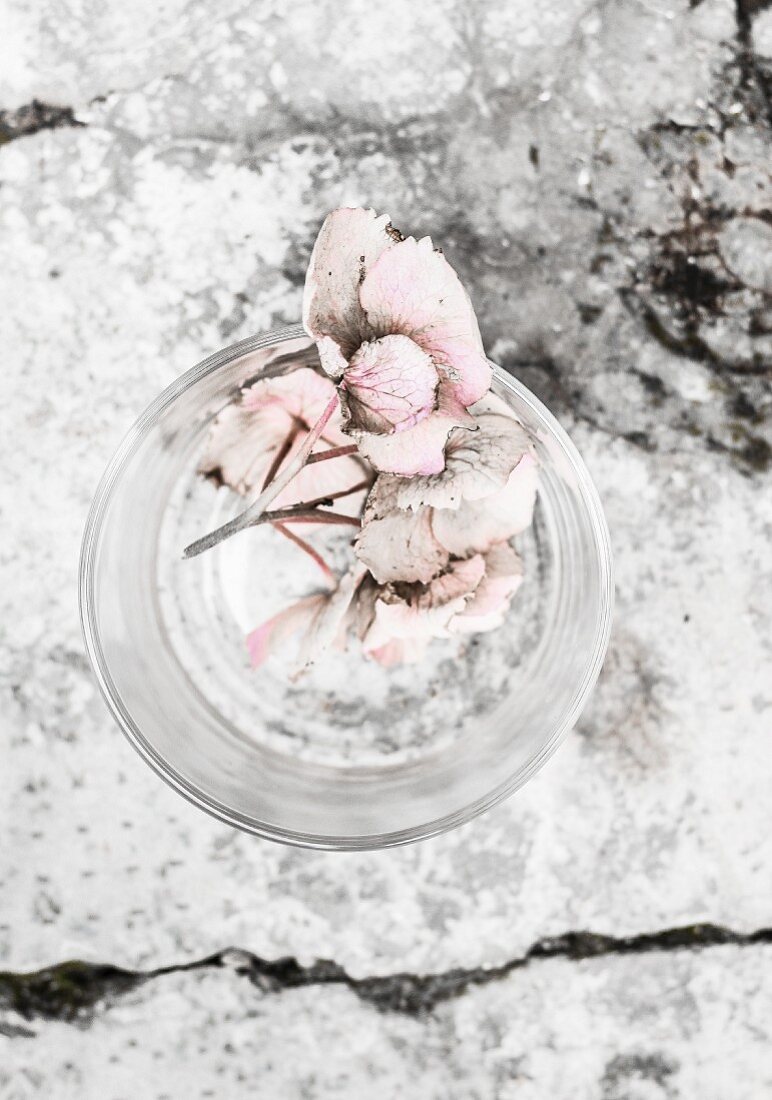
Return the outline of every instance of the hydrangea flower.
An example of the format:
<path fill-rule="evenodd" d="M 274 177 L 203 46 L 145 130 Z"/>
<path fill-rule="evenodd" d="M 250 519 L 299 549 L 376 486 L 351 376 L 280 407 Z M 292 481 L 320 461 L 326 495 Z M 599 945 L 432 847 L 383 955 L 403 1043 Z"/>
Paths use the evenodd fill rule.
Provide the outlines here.
<path fill-rule="evenodd" d="M 258 668 L 271 652 L 285 650 L 299 638 L 295 668 L 299 673 L 331 646 L 345 647 L 347 639 L 356 635 L 365 654 L 386 666 L 420 659 L 431 640 L 490 630 L 500 625 L 523 576 L 522 562 L 509 541 L 531 523 L 537 484 L 537 465 L 532 438 L 506 404 L 490 393 L 491 373 L 471 303 L 452 268 L 428 238 L 405 238 L 372 210 L 340 208 L 326 218 L 312 253 L 304 292 L 303 324 L 318 349 L 319 361 L 300 360 L 285 373 L 259 379 L 216 417 L 199 471 L 254 499 L 242 513 L 186 548 L 190 557 L 255 524 L 268 523 L 307 552 L 324 571 L 328 590 L 306 596 L 259 626 L 246 639 L 252 665 Z M 360 529 L 355 540 L 343 543 L 352 565 L 337 576 L 315 547 L 293 532 L 294 523 L 354 525 Z"/>
<path fill-rule="evenodd" d="M 344 409 L 344 430 L 358 442 L 360 451 L 378 470 L 406 476 L 438 473 L 445 468 L 445 445 L 453 428 L 476 426 L 468 410 L 490 387 L 491 369 L 484 352 L 473 307 L 455 272 L 429 238 L 403 238 L 390 224 L 388 217 L 370 210 L 342 208 L 327 216 L 314 247 L 305 284 L 303 319 L 305 329 L 316 341 L 323 369 L 337 382 Z"/>

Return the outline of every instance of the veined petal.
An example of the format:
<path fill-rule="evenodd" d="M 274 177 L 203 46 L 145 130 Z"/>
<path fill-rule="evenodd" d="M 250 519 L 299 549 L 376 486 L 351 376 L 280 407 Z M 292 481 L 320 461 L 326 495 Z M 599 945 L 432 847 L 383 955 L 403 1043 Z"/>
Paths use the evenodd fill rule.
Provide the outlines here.
<path fill-rule="evenodd" d="M 373 335 L 359 300 L 359 286 L 377 259 L 396 245 L 395 237 L 390 234 L 388 215 L 378 216 L 372 209 L 340 208 L 329 214 L 323 223 L 313 249 L 306 277 L 303 304 L 303 327 L 315 340 L 328 335 L 336 342 L 345 356 L 350 356 L 363 340 Z"/>
<path fill-rule="evenodd" d="M 214 477 L 244 496 L 259 488 L 275 457 L 293 430 L 304 438 L 307 430 L 316 422 L 334 393 L 334 385 L 312 369 L 301 368 L 283 376 L 257 381 L 241 395 L 240 399 L 224 408 L 213 421 L 204 453 L 198 468 L 201 473 Z M 340 413 L 336 412 L 325 427 L 322 439 L 328 446 L 339 446 L 348 442 L 343 432 Z"/>
<path fill-rule="evenodd" d="M 463 556 L 473 552 L 485 552 L 495 543 L 505 541 L 526 529 L 532 521 L 538 481 L 538 465 L 529 452 L 521 460 L 502 489 L 480 500 L 463 501 L 458 509 L 437 509 L 432 512 L 432 529 L 436 538 L 452 555 Z"/>
<path fill-rule="evenodd" d="M 375 598 L 373 618 L 361 641 L 365 652 L 376 656 L 386 654 L 390 660 L 395 661 L 400 650 L 393 647 L 393 643 L 409 642 L 411 646 L 436 638 L 449 636 L 449 624 L 473 596 L 484 575 L 485 565 L 482 556 L 476 555 L 470 559 L 451 563 L 446 573 L 436 578 L 427 587 L 415 586 L 415 590 L 405 595 L 386 587 Z"/>
<path fill-rule="evenodd" d="M 429 582 L 439 573 L 448 561 L 449 555 L 433 535 L 430 509 L 425 509 L 415 512 L 400 510 L 394 504 L 394 491 L 383 485 L 380 477 L 369 494 L 362 521 L 362 526 L 354 547 L 357 556 L 379 583 L 398 582 Z"/>
<path fill-rule="evenodd" d="M 473 595 L 464 608 L 449 624 L 452 633 L 477 633 L 494 629 L 502 625 L 513 596 L 523 582 L 523 561 L 508 543 L 501 543 L 494 546 L 484 555 L 485 573 Z"/>
<path fill-rule="evenodd" d="M 356 352 L 345 371 L 343 384 L 351 427 L 380 434 L 406 430 L 427 417 L 435 409 L 439 379 L 430 357 L 409 338 L 401 335 L 391 335 L 371 342 L 365 342 Z"/>
<path fill-rule="evenodd" d="M 467 407 L 481 398 L 490 387 L 492 372 L 484 351 L 473 306 L 457 275 L 442 253 L 435 250 L 429 236 L 418 241 L 410 237 L 383 252 L 367 273 L 359 289 L 359 298 L 371 328 L 379 334 L 400 333 L 409 336 L 425 350 L 455 386 L 457 399 Z"/>
<path fill-rule="evenodd" d="M 456 427 L 476 428 L 475 422 L 461 403 L 456 400 L 452 387 L 446 382 L 440 382 L 437 409 L 413 427 L 391 435 L 380 435 L 348 429 L 357 440 L 360 451 L 377 470 L 409 477 L 419 474 L 435 474 L 443 470 L 445 465 L 445 446 L 450 432 Z"/>
<path fill-rule="evenodd" d="M 328 599 L 328 594 L 322 593 L 305 597 L 289 607 L 282 610 L 258 627 L 247 636 L 247 646 L 252 667 L 259 668 L 269 656 L 283 647 L 293 635 L 303 630 L 308 630 Z"/>
<path fill-rule="evenodd" d="M 532 440 L 525 429 L 514 417 L 484 413 L 475 417 L 478 430 L 474 432 L 461 428 L 454 429 L 449 436 L 445 450 L 445 468 L 437 474 L 402 478 L 391 475 L 394 486 L 394 498 L 396 507 L 415 509 L 426 506 L 443 509 L 458 509 L 464 501 L 478 500 L 495 493 L 505 486 L 511 473 L 525 455 L 532 453 Z"/>

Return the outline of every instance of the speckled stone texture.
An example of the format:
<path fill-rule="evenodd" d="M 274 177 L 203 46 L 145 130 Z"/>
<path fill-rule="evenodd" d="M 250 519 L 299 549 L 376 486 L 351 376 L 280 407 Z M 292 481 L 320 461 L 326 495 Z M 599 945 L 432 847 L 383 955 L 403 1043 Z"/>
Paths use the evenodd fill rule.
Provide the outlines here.
<path fill-rule="evenodd" d="M 1 0 L 0 56 L 1 517 L 0 662 L 4 756 L 0 779 L 0 966 L 0 1097 L 33 1097 L 456 1097 L 570 1100 L 756 1100 L 772 1090 L 769 929 L 772 925 L 771 409 L 772 292 L 772 8 L 762 0 L 439 0 L 254 2 Z M 457 832 L 407 850 L 344 856 L 271 847 L 212 822 L 163 786 L 123 741 L 97 695 L 77 627 L 76 574 L 80 533 L 100 472 L 134 416 L 178 373 L 225 343 L 298 318 L 305 262 L 323 214 L 340 203 L 371 204 L 414 233 L 432 232 L 471 288 L 489 352 L 547 401 L 576 438 L 606 505 L 616 555 L 618 608 L 607 668 L 578 728 L 547 768 L 513 800 Z M 454 995 L 410 1001 L 417 976 L 438 975 Z M 611 937 L 597 953 L 572 948 L 571 932 Z M 319 958 L 333 961 L 310 981 L 286 981 Z M 108 966 L 60 970 L 23 977 L 71 958 Z M 390 992 L 383 1003 L 362 994 L 380 976 Z M 504 970 L 455 985 L 452 971 Z M 548 958 L 533 946 L 569 935 Z"/>

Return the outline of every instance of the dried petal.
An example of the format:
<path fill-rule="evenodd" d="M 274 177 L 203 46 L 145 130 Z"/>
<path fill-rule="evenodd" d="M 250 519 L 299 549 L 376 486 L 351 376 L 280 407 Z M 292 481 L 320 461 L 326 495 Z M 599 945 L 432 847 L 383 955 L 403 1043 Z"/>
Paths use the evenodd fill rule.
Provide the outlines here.
<path fill-rule="evenodd" d="M 499 627 L 503 622 L 513 596 L 523 581 L 523 564 L 521 558 L 508 543 L 501 543 L 493 546 L 485 555 L 485 574 L 475 592 L 464 608 L 450 623 L 450 630 L 455 633 L 479 633 Z"/>
<path fill-rule="evenodd" d="M 457 401 L 452 390 L 447 383 L 442 382 L 438 389 L 437 410 L 410 429 L 389 435 L 380 435 L 351 431 L 352 435 L 356 438 L 361 452 L 377 470 L 409 477 L 419 474 L 434 474 L 443 470 L 445 463 L 445 446 L 450 432 L 456 427 L 474 427 L 475 423 L 462 404 Z"/>
<path fill-rule="evenodd" d="M 428 508 L 413 512 L 398 509 L 395 504 L 395 485 L 383 483 L 383 479 L 379 477 L 370 493 L 363 517 L 361 530 L 355 544 L 355 554 L 380 583 L 398 581 L 427 583 L 435 577 L 446 564 L 449 556 L 432 533 L 431 513 Z"/>
<path fill-rule="evenodd" d="M 337 587 L 327 598 L 308 628 L 302 639 L 296 662 L 296 676 L 308 668 L 336 642 L 343 644 L 347 617 L 350 605 L 356 591 L 363 579 L 366 570 L 358 566 L 351 569 L 341 578 Z"/>
<path fill-rule="evenodd" d="M 302 633 L 295 666 L 297 675 L 316 661 L 331 645 L 340 640 L 345 630 L 347 614 L 355 592 L 363 577 L 365 571 L 360 568 L 347 572 L 333 591 L 307 596 L 275 615 L 247 636 L 247 645 L 252 666 L 257 668 L 271 655 L 281 651 L 295 634 Z"/>
<path fill-rule="evenodd" d="M 447 571 L 431 582 L 426 591 L 418 596 L 416 604 L 421 610 L 433 610 L 455 601 L 462 596 L 466 599 L 475 591 L 485 574 L 485 562 L 483 557 L 478 554 L 464 560 L 452 562 Z"/>
<path fill-rule="evenodd" d="M 409 238 L 384 251 L 372 266 L 362 282 L 359 297 L 369 323 L 378 334 L 399 333 L 409 336 L 426 351 L 454 384 L 457 400 L 467 407 L 482 397 L 490 387 L 491 368 L 485 355 L 473 307 L 456 273 L 442 254 L 434 249 L 430 237 L 419 240 Z"/>
<path fill-rule="evenodd" d="M 484 552 L 496 543 L 505 541 L 526 529 L 532 521 L 538 480 L 538 466 L 531 454 L 527 453 L 521 459 L 502 489 L 480 500 L 463 501 L 458 509 L 437 509 L 432 514 L 432 528 L 435 536 L 451 555 L 464 556 L 473 552 Z"/>
<path fill-rule="evenodd" d="M 309 368 L 301 368 L 285 376 L 258 381 L 244 392 L 239 402 L 229 405 L 220 412 L 212 424 L 204 455 L 199 465 L 199 472 L 212 476 L 242 495 L 249 495 L 260 489 L 272 464 L 287 440 L 292 439 L 282 465 L 289 462 L 307 437 L 309 428 L 316 422 L 335 391 L 333 383 Z M 363 477 L 363 465 L 354 457 L 344 457 L 332 462 L 307 465 L 279 496 L 275 506 L 281 508 L 293 503 L 315 499 L 356 484 Z M 343 433 L 340 413 L 335 413 L 323 430 L 322 441 L 326 446 L 339 446 L 350 442 Z M 359 499 L 347 501 L 345 507 L 354 515 L 362 503 Z"/>
<path fill-rule="evenodd" d="M 342 208 L 331 212 L 323 223 L 313 249 L 306 277 L 303 305 L 303 326 L 312 338 L 331 337 L 348 359 L 363 341 L 375 335 L 367 321 L 359 299 L 360 285 L 377 259 L 395 246 L 395 239 L 388 233 L 389 220 L 387 215 L 378 216 L 372 209 Z"/>
<path fill-rule="evenodd" d="M 444 447 L 453 428 L 472 424 L 465 409 L 483 396 L 490 387 L 491 369 L 483 350 L 473 308 L 453 269 L 427 237 L 418 242 L 395 235 L 385 217 L 377 217 L 373 210 L 341 209 L 330 214 L 322 226 L 310 263 L 304 295 L 304 326 L 317 343 L 323 368 L 334 379 L 343 381 L 350 420 L 346 429 L 357 439 L 362 453 L 378 470 L 409 476 L 437 473 L 444 468 Z"/>
<path fill-rule="evenodd" d="M 482 556 L 477 555 L 465 561 L 452 562 L 447 572 L 424 587 L 418 586 L 406 597 L 386 587 L 375 601 L 374 617 L 362 641 L 365 653 L 376 654 L 392 643 L 409 640 L 413 643 L 425 642 L 432 638 L 449 636 L 448 625 L 454 617 L 461 612 L 483 578 L 485 566 Z"/>
<path fill-rule="evenodd" d="M 299 630 L 307 631 L 329 597 L 327 593 L 321 593 L 306 597 L 276 614 L 258 627 L 247 636 L 247 646 L 252 667 L 259 668 L 270 655 L 283 647 Z"/>
<path fill-rule="evenodd" d="M 445 509 L 458 509 L 464 501 L 477 500 L 491 495 L 505 486 L 511 473 L 526 453 L 531 453 L 532 447 L 530 436 L 520 423 L 510 415 L 503 416 L 496 413 L 484 413 L 475 417 L 478 430 L 474 432 L 461 428 L 454 429 L 447 441 L 444 470 L 434 475 L 413 477 L 409 479 L 391 477 L 395 490 L 394 500 L 397 507 L 416 509 L 425 505 Z"/>
<path fill-rule="evenodd" d="M 435 409 L 438 384 L 438 375 L 429 356 L 406 336 L 390 335 L 377 340 L 361 344 L 344 373 L 344 386 L 351 426 L 365 431 L 383 434 L 408 429 L 427 417 Z"/>

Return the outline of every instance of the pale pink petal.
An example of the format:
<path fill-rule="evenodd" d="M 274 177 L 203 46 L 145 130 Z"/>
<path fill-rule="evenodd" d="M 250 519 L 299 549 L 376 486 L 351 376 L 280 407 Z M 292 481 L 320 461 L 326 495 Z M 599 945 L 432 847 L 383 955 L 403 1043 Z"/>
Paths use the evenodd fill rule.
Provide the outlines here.
<path fill-rule="evenodd" d="M 345 630 L 349 608 L 356 591 L 364 578 L 365 570 L 358 566 L 348 571 L 340 580 L 337 587 L 325 600 L 302 637 L 295 665 L 295 675 L 299 675 L 313 664 L 337 641 L 342 641 L 340 635 Z"/>
<path fill-rule="evenodd" d="M 199 464 L 199 472 L 215 478 L 241 494 L 247 495 L 260 487 L 275 457 L 292 430 L 310 428 L 318 419 L 335 391 L 331 382 L 310 368 L 300 368 L 287 375 L 255 382 L 239 399 L 222 410 L 212 423 L 204 454 Z M 340 413 L 336 412 L 326 426 L 322 438 L 324 446 L 341 446 L 349 441 L 343 433 Z M 294 446 L 299 446 L 306 434 L 303 429 Z"/>
<path fill-rule="evenodd" d="M 519 556 L 508 543 L 501 543 L 492 547 L 485 555 L 485 574 L 471 599 L 467 603 L 461 613 L 450 622 L 450 630 L 455 633 L 478 633 L 497 628 L 503 623 L 512 598 L 521 585 L 523 578 L 523 563 Z"/>
<path fill-rule="evenodd" d="M 401 639 L 395 639 L 380 647 L 369 651 L 367 655 L 382 666 L 388 668 L 407 663 L 419 663 L 425 656 L 430 640 L 423 638 L 405 638 Z"/>
<path fill-rule="evenodd" d="M 360 284 L 378 258 L 395 246 L 395 236 L 390 231 L 388 215 L 378 216 L 372 209 L 342 208 L 334 211 L 325 218 L 313 249 L 306 277 L 303 304 L 303 325 L 307 333 L 314 338 L 329 336 L 339 345 L 344 355 L 350 356 L 364 339 L 370 338 L 373 334 L 361 306 L 358 293 Z"/>
<path fill-rule="evenodd" d="M 344 356 L 338 344 L 330 337 L 320 337 L 316 342 L 321 365 L 327 375 L 336 380 L 341 378 L 347 366 L 347 360 Z"/>
<path fill-rule="evenodd" d="M 256 416 L 240 404 L 232 404 L 221 411 L 213 422 L 204 452 L 199 463 L 198 472 L 244 495 L 248 495 L 257 484 L 261 484 L 273 457 L 289 429 L 290 420 L 280 410 L 272 409 L 270 416 Z"/>
<path fill-rule="evenodd" d="M 373 618 L 362 640 L 363 650 L 369 654 L 377 653 L 396 642 L 408 642 L 412 644 L 449 636 L 449 625 L 453 618 L 462 611 L 484 576 L 485 564 L 480 555 L 466 561 L 451 563 L 447 573 L 435 579 L 427 586 L 415 585 L 413 592 L 406 596 L 388 587 L 383 588 L 375 598 Z M 395 657 L 397 650 L 385 650 L 390 657 Z"/>
<path fill-rule="evenodd" d="M 423 610 L 433 610 L 455 601 L 461 597 L 468 598 L 477 588 L 485 575 L 485 562 L 482 555 L 477 554 L 467 559 L 452 562 L 446 572 L 432 581 L 425 592 L 421 593 L 416 601 L 419 608 Z"/>
<path fill-rule="evenodd" d="M 242 403 L 246 409 L 259 413 L 273 406 L 278 407 L 290 418 L 295 418 L 310 428 L 320 418 L 335 391 L 333 383 L 313 369 L 304 367 L 285 375 L 255 382 L 251 387 L 243 392 Z M 336 413 L 328 422 L 325 428 L 324 437 L 336 443 L 342 442 L 340 413 Z"/>
<path fill-rule="evenodd" d="M 395 473 L 407 478 L 419 474 L 431 474 L 440 472 L 445 466 L 445 447 L 449 434 L 456 427 L 475 427 L 475 423 L 462 404 L 456 401 L 452 390 L 447 383 L 441 383 L 438 392 L 438 406 L 436 411 L 413 427 L 397 434 L 381 435 L 351 431 L 358 443 L 360 451 L 378 471 Z"/>
<path fill-rule="evenodd" d="M 351 427 L 377 433 L 387 433 L 406 430 L 424 419 L 435 409 L 439 378 L 430 358 L 407 336 L 391 335 L 375 341 L 365 342 L 354 355 L 344 374 L 344 387 Z"/>
<path fill-rule="evenodd" d="M 327 594 L 322 593 L 306 597 L 278 613 L 258 627 L 248 635 L 246 641 L 252 667 L 256 668 L 262 665 L 268 657 L 283 647 L 293 635 L 302 630 L 308 630 L 327 599 Z"/>
<path fill-rule="evenodd" d="M 330 461 L 306 465 L 290 482 L 271 505 L 271 509 L 279 509 L 329 496 L 355 486 L 368 479 L 368 468 L 356 455 L 340 457 Z M 335 501 L 334 511 L 348 515 L 356 516 L 360 515 L 366 488 L 354 494 Z M 301 445 L 305 434 L 299 438 L 297 446 Z"/>
<path fill-rule="evenodd" d="M 359 297 L 370 324 L 377 334 L 400 333 L 409 336 L 426 351 L 454 384 L 458 400 L 467 406 L 481 398 L 490 387 L 492 372 L 484 351 L 474 310 L 468 296 L 456 274 L 441 252 L 436 251 L 428 237 L 418 241 L 410 237 L 384 252 L 368 271 L 359 289 Z"/>
<path fill-rule="evenodd" d="M 433 612 L 427 610 L 422 611 L 406 602 L 400 601 L 391 604 L 380 598 L 376 603 L 374 620 L 362 641 L 363 650 L 367 654 L 376 652 L 396 641 L 426 642 L 435 637 L 447 636 L 447 625 L 454 614 L 463 609 L 465 598 L 459 598 L 457 602 L 442 607 Z"/>
<path fill-rule="evenodd" d="M 426 505 L 444 509 L 458 509 L 464 501 L 488 497 L 505 486 L 511 473 L 525 455 L 533 452 L 531 438 L 519 422 L 510 416 L 484 413 L 475 417 L 478 430 L 473 432 L 462 428 L 454 429 L 449 437 L 445 452 L 445 469 L 438 474 L 408 478 L 391 477 L 395 487 L 394 502 L 397 507 L 416 509 Z"/>
<path fill-rule="evenodd" d="M 319 418 L 335 391 L 333 383 L 312 369 L 301 368 L 288 375 L 256 382 L 242 394 L 240 400 L 224 408 L 213 423 L 198 470 L 243 495 L 259 492 L 277 454 L 294 431 L 294 438 L 281 466 L 285 466 L 303 445 L 309 429 Z M 350 488 L 368 477 L 368 466 L 357 456 L 343 456 L 332 461 L 306 465 L 278 496 L 273 506 L 279 508 L 315 499 Z M 350 439 L 342 432 L 341 413 L 337 410 L 323 430 L 319 450 L 350 444 Z M 352 515 L 359 515 L 364 495 L 360 493 L 343 499 L 336 510 Z"/>
<path fill-rule="evenodd" d="M 394 487 L 386 488 L 379 477 L 370 493 L 362 520 L 362 526 L 354 547 L 356 555 L 380 583 L 395 582 L 430 582 L 447 563 L 449 555 L 433 535 L 430 510 L 426 509 L 416 512 L 398 510 L 394 504 Z"/>
<path fill-rule="evenodd" d="M 252 666 L 257 668 L 271 655 L 283 650 L 295 634 L 301 635 L 296 659 L 294 663 L 294 674 L 298 675 L 311 665 L 334 643 L 345 628 L 348 610 L 357 588 L 364 575 L 364 570 L 359 568 L 344 574 L 333 591 L 307 596 L 275 615 L 247 636 L 247 645 Z"/>
<path fill-rule="evenodd" d="M 475 551 L 484 552 L 495 543 L 505 541 L 526 529 L 532 521 L 538 481 L 538 467 L 531 454 L 526 454 L 512 473 L 504 488 L 481 500 L 463 501 L 458 510 L 447 509 L 435 510 L 432 516 L 432 527 L 435 537 L 452 555 L 463 556 Z"/>

